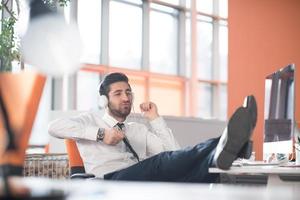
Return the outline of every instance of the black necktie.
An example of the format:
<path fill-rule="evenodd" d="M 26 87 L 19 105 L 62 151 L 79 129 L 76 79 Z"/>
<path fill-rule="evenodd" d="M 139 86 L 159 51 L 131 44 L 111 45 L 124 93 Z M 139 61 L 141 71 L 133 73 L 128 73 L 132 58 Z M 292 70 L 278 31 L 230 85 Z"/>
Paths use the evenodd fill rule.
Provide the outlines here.
<path fill-rule="evenodd" d="M 139 163 L 139 160 L 140 162 L 139 157 L 133 148 L 130 144 L 128 138 L 125 136 L 123 139 L 123 141 L 126 146 L 129 150 L 134 156 L 137 160 Z M 125 127 L 124 123 L 117 123 L 116 126 L 121 130 L 123 130 Z"/>

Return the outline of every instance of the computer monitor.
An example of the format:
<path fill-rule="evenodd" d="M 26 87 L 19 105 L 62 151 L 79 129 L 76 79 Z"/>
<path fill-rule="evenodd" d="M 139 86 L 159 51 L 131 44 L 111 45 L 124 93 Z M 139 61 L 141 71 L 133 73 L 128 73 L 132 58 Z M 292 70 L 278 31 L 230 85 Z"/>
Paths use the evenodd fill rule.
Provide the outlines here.
<path fill-rule="evenodd" d="M 267 76 L 265 80 L 265 99 L 264 122 L 264 142 L 263 147 L 264 159 L 266 159 L 272 154 L 276 153 L 285 154 L 292 153 L 293 149 L 294 119 L 295 97 L 295 64 L 291 64 Z"/>

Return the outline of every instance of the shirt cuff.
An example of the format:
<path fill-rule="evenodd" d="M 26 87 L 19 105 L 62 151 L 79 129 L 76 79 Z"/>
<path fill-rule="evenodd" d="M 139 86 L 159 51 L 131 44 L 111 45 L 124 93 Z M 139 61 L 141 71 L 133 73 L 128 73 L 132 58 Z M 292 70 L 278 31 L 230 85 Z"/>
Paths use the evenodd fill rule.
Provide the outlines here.
<path fill-rule="evenodd" d="M 88 140 L 96 141 L 97 139 L 97 135 L 99 127 L 91 126 L 93 127 L 87 127 L 84 134 L 84 138 Z"/>
<path fill-rule="evenodd" d="M 168 128 L 166 123 L 164 119 L 160 116 L 161 117 L 158 117 L 153 120 L 149 122 L 151 126 L 154 130 L 158 130 Z"/>

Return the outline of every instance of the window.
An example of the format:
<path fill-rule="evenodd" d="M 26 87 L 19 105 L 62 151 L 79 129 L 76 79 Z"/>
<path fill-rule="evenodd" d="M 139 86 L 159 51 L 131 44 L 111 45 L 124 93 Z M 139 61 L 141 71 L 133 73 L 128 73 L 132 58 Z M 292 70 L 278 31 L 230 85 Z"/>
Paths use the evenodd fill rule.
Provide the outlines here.
<path fill-rule="evenodd" d="M 219 15 L 224 18 L 227 18 L 228 16 L 228 0 L 219 0 L 219 11 L 220 11 Z"/>
<path fill-rule="evenodd" d="M 197 77 L 197 81 L 190 84 L 197 84 L 197 87 L 190 87 L 190 90 L 194 88 L 198 88 L 198 91 L 190 91 L 190 93 L 197 93 L 198 100 L 195 106 L 197 111 L 197 115 L 205 118 L 212 117 L 222 119 L 226 119 L 227 113 L 227 87 L 227 78 L 228 35 L 227 20 L 222 17 L 227 16 L 227 1 L 220 0 L 218 1 L 196 1 L 197 5 L 196 11 L 196 24 L 192 24 L 191 17 L 191 12 L 187 12 L 186 17 L 186 66 L 191 66 L 186 69 L 187 77 L 191 79 L 192 68 L 198 68 L 194 72 L 196 71 Z M 193 31 L 197 32 L 196 37 L 196 48 L 192 50 L 193 39 L 191 35 L 191 29 L 194 27 Z M 192 56 L 193 51 L 197 55 L 194 59 L 197 63 L 192 65 Z M 187 1 L 187 5 L 191 6 L 191 1 Z M 220 16 L 222 11 L 224 16 Z"/>
<path fill-rule="evenodd" d="M 191 18 L 190 13 L 187 13 L 186 18 L 186 22 L 185 31 L 186 35 L 185 40 L 185 60 L 186 66 L 190 66 L 190 67 L 186 67 L 185 70 L 186 76 L 190 78 L 191 77 L 191 45 L 192 41 L 191 34 Z"/>
<path fill-rule="evenodd" d="M 109 34 L 109 63 L 111 66 L 124 67 L 132 69 L 141 69 L 142 45 L 142 14 L 141 1 L 137 1 L 137 4 L 120 2 L 116 1 L 111 1 L 110 4 Z"/>
<path fill-rule="evenodd" d="M 213 52 L 213 29 L 212 20 L 211 18 L 203 17 L 198 17 L 200 18 L 197 22 L 197 37 L 198 35 L 197 42 L 197 55 L 198 71 L 197 69 L 199 79 L 207 80 L 211 80 L 213 77 L 213 68 L 212 64 Z"/>
<path fill-rule="evenodd" d="M 86 110 L 98 108 L 98 100 L 99 94 L 98 90 L 99 88 L 98 86 L 100 82 L 100 78 L 99 74 L 85 71 L 80 71 L 77 75 L 77 95 L 76 100 L 77 98 L 77 104 L 76 108 L 79 110 Z"/>
<path fill-rule="evenodd" d="M 221 21 L 219 28 L 219 42 L 220 46 L 219 51 L 220 61 L 220 65 L 219 70 L 220 68 L 220 73 L 219 79 L 222 81 L 227 81 L 227 76 L 228 68 L 227 70 L 228 62 L 228 31 L 227 24 L 225 21 Z"/>
<path fill-rule="evenodd" d="M 70 108 L 81 110 L 87 110 L 98 107 L 98 87 L 101 80 L 106 73 L 120 71 L 128 75 L 132 89 L 135 93 L 134 100 L 133 112 L 140 113 L 139 104 L 145 101 L 152 101 L 158 104 L 160 115 L 189 116 L 207 118 L 215 118 L 226 120 L 227 116 L 227 67 L 228 45 L 227 0 L 157 0 L 153 1 L 141 0 L 72 0 L 78 8 L 66 7 L 65 12 L 72 12 L 77 13 L 78 24 L 84 47 L 81 59 L 84 67 L 76 76 L 68 77 L 67 84 L 62 84 L 66 79 L 56 80 L 48 83 L 45 87 L 45 99 L 40 102 L 44 108 L 49 107 L 53 109 Z M 45 123 L 44 119 L 45 112 L 41 111 L 36 120 L 41 124 Z M 32 138 L 31 143 L 37 144 L 46 142 L 38 138 Z M 189 99 L 194 96 L 198 97 L 191 106 Z M 196 8 L 191 8 L 192 2 L 197 4 Z M 12 70 L 17 71 L 20 65 Z M 193 77 L 192 71 L 197 71 Z M 196 111 L 194 116 L 191 110 Z M 30 68 L 27 64 L 24 68 Z"/>
<path fill-rule="evenodd" d="M 100 62 L 100 58 L 101 28 L 101 1 L 99 0 L 90 0 L 88 1 L 78 1 L 78 24 L 83 44 L 83 50 L 82 59 L 81 59 L 83 63 L 90 63 L 99 64 Z"/>
<path fill-rule="evenodd" d="M 125 73 L 129 76 L 131 85 L 135 94 L 134 103 L 134 112 L 139 112 L 139 104 L 144 101 L 154 101 L 159 107 L 160 114 L 168 115 L 226 119 L 227 113 L 227 83 L 228 47 L 227 0 L 184 0 L 161 0 L 153 1 L 131 0 L 100 0 L 78 1 L 78 19 L 80 30 L 85 47 L 82 61 L 85 69 L 78 73 L 77 82 L 77 109 L 86 109 L 97 107 L 97 87 L 102 76 L 109 72 L 120 71 Z M 194 95 L 198 98 L 194 101 L 189 101 Z M 196 3 L 196 7 L 190 6 Z"/>
<path fill-rule="evenodd" d="M 200 0 L 202 1 L 197 1 L 197 11 L 208 14 L 213 14 L 213 10 L 214 2 L 213 0 Z"/>
<path fill-rule="evenodd" d="M 178 58 L 178 13 L 175 9 L 167 7 L 154 4 L 151 4 L 150 21 L 150 71 L 160 73 L 169 74 L 173 74 L 173 75 L 177 74 Z"/>
<path fill-rule="evenodd" d="M 183 85 L 180 81 L 164 80 L 155 78 L 151 78 L 150 83 L 151 87 L 149 89 L 151 99 L 150 100 L 156 103 L 159 109 L 159 114 L 178 116 L 182 116 L 183 114 L 183 108 L 179 105 L 183 105 L 183 96 L 184 94 Z"/>
<path fill-rule="evenodd" d="M 208 118 L 212 117 L 212 99 L 213 101 L 212 92 L 212 85 L 210 84 L 204 83 L 200 83 L 198 86 L 198 104 L 197 108 L 198 116 L 204 118 Z"/>

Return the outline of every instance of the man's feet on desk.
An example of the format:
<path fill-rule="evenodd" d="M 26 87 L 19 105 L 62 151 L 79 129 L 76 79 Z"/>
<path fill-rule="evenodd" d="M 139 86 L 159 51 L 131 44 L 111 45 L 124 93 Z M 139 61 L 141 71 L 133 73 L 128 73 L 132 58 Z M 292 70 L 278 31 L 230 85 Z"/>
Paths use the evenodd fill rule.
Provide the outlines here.
<path fill-rule="evenodd" d="M 214 165 L 221 169 L 229 169 L 234 161 L 238 156 L 248 158 L 251 153 L 252 149 L 252 145 L 248 145 L 251 136 L 254 128 L 256 124 L 257 114 L 257 108 L 255 98 L 252 96 L 247 96 L 245 102 L 246 102 L 243 107 L 239 107 L 231 117 L 226 128 L 223 133 L 216 148 L 216 151 L 214 157 Z M 246 151 L 244 148 L 251 148 Z M 247 152 L 247 155 L 244 153 Z"/>

